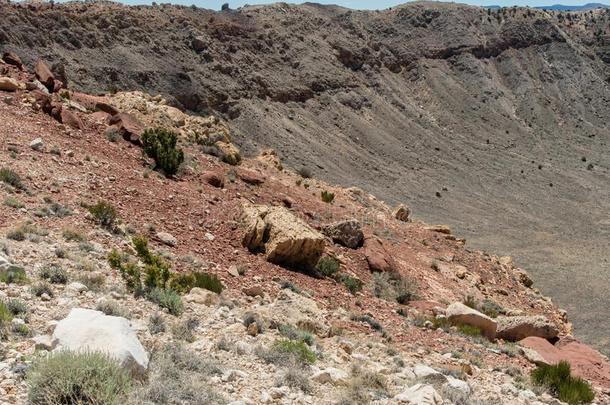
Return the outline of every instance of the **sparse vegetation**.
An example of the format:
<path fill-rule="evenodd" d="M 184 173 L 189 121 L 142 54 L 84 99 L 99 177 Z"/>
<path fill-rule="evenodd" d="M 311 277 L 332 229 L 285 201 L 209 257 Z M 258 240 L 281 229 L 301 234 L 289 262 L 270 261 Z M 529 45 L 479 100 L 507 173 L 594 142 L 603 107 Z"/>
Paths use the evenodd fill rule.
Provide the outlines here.
<path fill-rule="evenodd" d="M 373 276 L 373 294 L 377 297 L 388 301 L 397 302 L 404 305 L 408 304 L 412 299 L 416 298 L 416 288 L 415 283 L 397 272 L 386 272 L 382 273 L 375 273 Z"/>
<path fill-rule="evenodd" d="M 96 305 L 96 310 L 100 311 L 107 315 L 121 317 L 129 319 L 130 317 L 129 312 L 115 301 L 113 300 L 103 300 Z"/>
<path fill-rule="evenodd" d="M 299 341 L 311 346 L 315 343 L 315 339 L 312 333 L 296 328 L 291 325 L 285 324 L 281 324 L 278 329 L 281 335 L 291 340 L 299 342 Z"/>
<path fill-rule="evenodd" d="M 15 197 L 9 196 L 4 201 L 4 205 L 13 208 L 17 209 L 24 208 L 25 204 L 21 201 Z"/>
<path fill-rule="evenodd" d="M 40 278 L 48 281 L 53 284 L 66 284 L 69 278 L 67 273 L 64 269 L 57 265 L 51 265 L 45 267 L 41 270 L 39 274 Z"/>
<path fill-rule="evenodd" d="M 363 286 L 363 282 L 360 279 L 344 274 L 340 276 L 340 280 L 349 291 L 353 294 L 362 290 Z"/>
<path fill-rule="evenodd" d="M 98 224 L 105 228 L 109 229 L 113 229 L 117 220 L 117 214 L 116 210 L 112 204 L 106 201 L 100 200 L 94 205 L 86 207 Z"/>
<path fill-rule="evenodd" d="M 105 284 L 105 276 L 102 274 L 81 274 L 77 280 L 84 285 L 90 290 L 96 292 L 101 291 Z"/>
<path fill-rule="evenodd" d="M 13 187 L 19 190 L 24 190 L 25 187 L 19 175 L 13 170 L 9 168 L 4 167 L 0 169 L 0 181 Z"/>
<path fill-rule="evenodd" d="M 350 319 L 353 321 L 366 323 L 373 329 L 383 334 L 384 330 L 381 324 L 369 315 L 352 315 Z"/>
<path fill-rule="evenodd" d="M 184 154 L 182 149 L 176 148 L 177 140 L 177 134 L 162 128 L 147 129 L 141 137 L 144 152 L 151 158 L 155 160 L 156 168 L 164 173 L 168 177 L 174 176 L 177 172 L 184 159 Z"/>
<path fill-rule="evenodd" d="M 570 363 L 563 361 L 555 365 L 542 365 L 532 371 L 531 377 L 534 384 L 545 387 L 560 400 L 569 404 L 574 405 L 590 403 L 594 399 L 595 395 L 590 385 L 582 379 L 571 375 Z"/>
<path fill-rule="evenodd" d="M 128 401 L 129 405 L 151 404 L 182 405 L 218 404 L 222 405 L 228 403 L 225 399 L 214 391 L 213 387 L 207 383 L 210 377 L 221 374 L 222 370 L 214 363 L 205 360 L 197 353 L 180 344 L 173 343 L 166 346 L 161 350 L 155 353 L 151 359 L 148 383 L 141 386 L 132 391 Z"/>
<path fill-rule="evenodd" d="M 268 363 L 274 364 L 287 367 L 294 366 L 298 366 L 302 367 L 316 362 L 317 357 L 315 353 L 309 349 L 305 343 L 301 341 L 293 341 L 285 339 L 275 340 L 273 345 L 269 349 L 259 348 L 257 350 L 257 355 Z"/>
<path fill-rule="evenodd" d="M 10 299 L 3 303 L 13 316 L 17 317 L 24 318 L 27 313 L 27 305 L 22 301 L 18 299 Z"/>
<path fill-rule="evenodd" d="M 338 260 L 334 257 L 330 256 L 322 256 L 319 260 L 316 266 L 316 269 L 322 276 L 327 277 L 334 278 L 337 274 L 340 268 L 340 264 Z"/>
<path fill-rule="evenodd" d="M 287 386 L 296 389 L 298 389 L 305 393 L 309 393 L 312 391 L 312 387 L 311 383 L 309 379 L 309 372 L 305 371 L 300 367 L 287 367 L 277 380 L 276 383 L 277 386 Z"/>
<path fill-rule="evenodd" d="M 155 313 L 150 316 L 149 320 L 148 325 L 149 332 L 153 335 L 160 333 L 166 332 L 166 328 L 165 321 L 162 315 L 158 313 Z"/>
<path fill-rule="evenodd" d="M 170 287 L 176 291 L 182 293 L 188 293 L 191 289 L 196 287 L 205 289 L 220 294 L 224 288 L 223 284 L 216 276 L 201 272 L 191 272 L 193 273 L 180 274 L 176 274 L 171 277 Z"/>
<path fill-rule="evenodd" d="M 128 392 L 131 386 L 130 376 L 113 360 L 101 353 L 73 353 L 66 350 L 36 359 L 27 373 L 28 393 L 29 404 L 36 405 L 85 404 L 118 404 Z"/>
<path fill-rule="evenodd" d="M 329 204 L 333 202 L 335 197 L 335 194 L 331 192 L 324 190 L 322 191 L 321 192 L 321 197 L 322 201 Z"/>
<path fill-rule="evenodd" d="M 161 307 L 167 309 L 169 313 L 177 316 L 182 314 L 183 308 L 183 304 L 180 296 L 174 290 L 155 287 L 147 295 L 147 297 L 150 301 L 155 303 Z"/>
<path fill-rule="evenodd" d="M 13 284 L 11 283 L 20 284 L 24 284 L 28 282 L 27 276 L 25 271 L 22 267 L 14 266 L 10 266 L 4 270 L 0 270 L 0 282 L 3 282 L 7 284 Z"/>
<path fill-rule="evenodd" d="M 457 326 L 457 329 L 461 334 L 472 337 L 479 337 L 483 334 L 482 333 L 480 329 L 474 326 L 463 324 Z"/>
<path fill-rule="evenodd" d="M 31 286 L 31 293 L 36 296 L 40 297 L 46 294 L 49 298 L 54 296 L 52 287 L 48 282 L 44 281 L 43 282 L 39 282 Z"/>
<path fill-rule="evenodd" d="M 172 335 L 176 340 L 180 340 L 185 341 L 191 343 L 195 341 L 195 335 L 194 333 L 199 324 L 198 318 L 191 317 L 176 325 L 172 329 Z"/>

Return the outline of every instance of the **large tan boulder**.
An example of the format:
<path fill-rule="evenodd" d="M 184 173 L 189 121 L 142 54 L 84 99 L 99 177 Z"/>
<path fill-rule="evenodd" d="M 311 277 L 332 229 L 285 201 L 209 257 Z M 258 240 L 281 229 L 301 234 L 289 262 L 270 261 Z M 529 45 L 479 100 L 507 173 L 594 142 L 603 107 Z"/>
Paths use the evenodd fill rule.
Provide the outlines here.
<path fill-rule="evenodd" d="M 243 207 L 242 220 L 246 225 L 247 229 L 242 242 L 245 247 L 254 252 L 263 252 L 267 260 L 277 264 L 314 266 L 325 248 L 324 236 L 312 228 L 302 220 L 293 215 L 290 211 L 283 207 L 273 207 L 262 205 L 252 205 L 248 204 Z"/>
<path fill-rule="evenodd" d="M 450 323 L 454 325 L 469 325 L 480 329 L 482 334 L 491 340 L 495 339 L 497 327 L 496 321 L 484 314 L 459 302 L 455 302 L 447 307 L 445 314 Z"/>
<path fill-rule="evenodd" d="M 14 79 L 9 77 L 0 77 L 0 91 L 14 92 L 15 91 L 19 90 L 20 87 L 18 82 Z"/>
<path fill-rule="evenodd" d="M 530 337 L 540 337 L 548 340 L 556 338 L 559 332 L 555 324 L 551 323 L 545 316 L 514 316 L 512 317 L 500 317 L 496 319 L 497 323 L 497 337 L 510 341 L 518 341 Z"/>

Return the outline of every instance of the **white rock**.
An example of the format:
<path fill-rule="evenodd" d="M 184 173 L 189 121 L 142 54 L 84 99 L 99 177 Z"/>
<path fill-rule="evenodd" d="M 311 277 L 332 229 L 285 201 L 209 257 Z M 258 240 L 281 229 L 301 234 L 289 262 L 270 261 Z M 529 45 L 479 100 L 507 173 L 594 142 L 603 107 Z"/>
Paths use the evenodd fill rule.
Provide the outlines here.
<path fill-rule="evenodd" d="M 403 403 L 411 405 L 439 405 L 444 403 L 442 398 L 431 385 L 417 384 L 408 388 L 401 393 L 395 396 L 394 399 L 400 403 Z"/>
<path fill-rule="evenodd" d="M 205 236 L 205 238 L 209 241 L 213 241 L 215 239 L 214 235 L 210 234 L 212 233 L 206 232 L 204 236 Z"/>
<path fill-rule="evenodd" d="M 451 376 L 446 376 L 447 381 L 446 385 L 451 388 L 455 390 L 461 391 L 463 393 L 467 395 L 471 393 L 471 389 L 467 382 L 464 381 L 453 377 Z"/>
<path fill-rule="evenodd" d="M 57 339 L 58 344 L 54 351 L 67 350 L 78 352 L 95 351 L 102 352 L 117 360 L 122 366 L 135 374 L 143 374 L 147 368 L 149 360 L 148 356 L 131 327 L 128 320 L 122 317 L 108 316 L 99 311 L 80 308 L 75 308 L 70 311 L 69 315 L 58 323 L 53 334 L 53 339 Z"/>
<path fill-rule="evenodd" d="M 273 399 L 269 393 L 265 391 L 263 391 L 259 397 L 260 403 L 269 403 L 273 402 Z"/>
<path fill-rule="evenodd" d="M 79 282 L 70 282 L 72 283 L 68 284 L 67 289 L 74 292 L 79 293 L 79 294 L 83 292 L 88 291 L 88 287 L 85 285 Z"/>
<path fill-rule="evenodd" d="M 420 378 L 425 377 L 432 375 L 440 374 L 439 372 L 428 366 L 421 364 L 419 364 L 414 367 L 413 371 L 416 376 Z"/>
<path fill-rule="evenodd" d="M 41 138 L 37 138 L 30 142 L 30 147 L 34 150 L 39 151 L 43 148 L 44 144 L 42 139 Z"/>
<path fill-rule="evenodd" d="M 185 302 L 199 305 L 214 306 L 218 304 L 220 300 L 220 296 L 217 294 L 211 291 L 197 287 L 193 287 L 188 294 L 183 297 Z"/>
<path fill-rule="evenodd" d="M 176 246 L 178 242 L 176 238 L 172 235 L 166 232 L 160 232 L 156 234 L 156 237 L 163 243 L 167 245 L 172 247 Z"/>
<path fill-rule="evenodd" d="M 0 269 L 4 270 L 11 266 L 11 264 L 8 259 L 0 255 Z"/>

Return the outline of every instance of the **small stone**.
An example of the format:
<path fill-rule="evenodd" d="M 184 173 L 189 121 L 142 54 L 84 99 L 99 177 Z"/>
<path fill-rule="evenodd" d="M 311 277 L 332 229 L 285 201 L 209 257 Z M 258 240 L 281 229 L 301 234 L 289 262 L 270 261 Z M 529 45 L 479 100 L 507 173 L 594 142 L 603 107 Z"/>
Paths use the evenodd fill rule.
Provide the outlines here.
<path fill-rule="evenodd" d="M 176 246 L 178 242 L 176 238 L 172 235 L 166 232 L 160 232 L 156 234 L 156 236 L 160 241 L 166 245 L 172 247 Z"/>
<path fill-rule="evenodd" d="M 253 297 L 259 296 L 262 297 L 264 296 L 264 292 L 261 286 L 257 285 L 253 286 L 242 289 L 243 293 L 248 296 Z"/>
<path fill-rule="evenodd" d="M 208 241 L 212 241 L 216 239 L 215 238 L 214 235 L 210 234 L 212 233 L 206 232 L 204 236 L 205 236 L 205 237 Z"/>
<path fill-rule="evenodd" d="M 247 330 L 248 335 L 249 335 L 254 337 L 258 335 L 259 329 L 258 324 L 255 322 L 253 322 L 248 325 Z"/>
<path fill-rule="evenodd" d="M 231 265 L 227 270 L 227 271 L 230 275 L 234 277 L 239 277 L 240 275 L 237 266 L 233 265 Z"/>
<path fill-rule="evenodd" d="M 43 140 L 41 138 L 37 138 L 30 142 L 30 146 L 33 150 L 38 151 L 42 150 L 44 146 Z"/>
<path fill-rule="evenodd" d="M 85 285 L 79 282 L 71 282 L 67 287 L 68 290 L 75 292 L 80 294 L 81 293 L 88 291 L 88 287 Z"/>
<path fill-rule="evenodd" d="M 50 301 L 51 299 L 51 298 L 47 293 L 43 293 L 40 297 L 42 301 Z"/>
<path fill-rule="evenodd" d="M 38 336 L 37 336 L 32 339 L 35 345 L 35 349 L 40 350 L 45 350 L 50 351 L 54 349 L 57 344 L 57 340 L 52 338 L 50 335 L 40 335 Z"/>

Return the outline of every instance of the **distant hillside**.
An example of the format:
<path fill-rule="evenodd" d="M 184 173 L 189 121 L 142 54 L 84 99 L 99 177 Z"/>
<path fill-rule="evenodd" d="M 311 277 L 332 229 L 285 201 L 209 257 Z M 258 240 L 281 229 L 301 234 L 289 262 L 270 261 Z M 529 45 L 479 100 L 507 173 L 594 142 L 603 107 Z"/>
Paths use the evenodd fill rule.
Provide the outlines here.
<path fill-rule="evenodd" d="M 599 3 L 588 3 L 583 5 L 563 5 L 559 4 L 548 6 L 540 6 L 535 8 L 547 10 L 564 11 L 580 11 L 596 9 L 601 8 L 609 8 L 610 6 L 605 4 Z"/>

